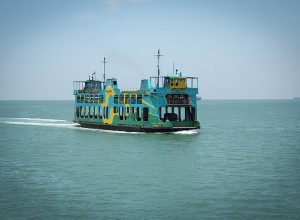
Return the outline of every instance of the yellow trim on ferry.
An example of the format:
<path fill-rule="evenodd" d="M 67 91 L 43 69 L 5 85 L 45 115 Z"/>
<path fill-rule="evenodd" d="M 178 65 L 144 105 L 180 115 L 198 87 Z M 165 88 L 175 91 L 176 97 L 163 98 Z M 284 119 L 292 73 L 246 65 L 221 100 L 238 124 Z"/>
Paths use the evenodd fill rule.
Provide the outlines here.
<path fill-rule="evenodd" d="M 105 98 L 105 102 L 99 105 L 103 106 L 101 107 L 106 107 L 108 106 L 109 96 L 113 96 L 114 98 L 115 92 L 111 86 L 107 86 L 106 89 Z M 114 107 L 110 107 L 109 111 L 110 113 L 108 118 L 106 119 L 103 118 L 103 123 L 108 124 L 112 124 L 113 120 L 115 115 L 117 115 L 117 113 L 114 113 L 113 108 Z"/>
<path fill-rule="evenodd" d="M 142 103 L 151 107 L 157 110 L 157 108 L 152 105 L 143 99 L 142 98 Z"/>

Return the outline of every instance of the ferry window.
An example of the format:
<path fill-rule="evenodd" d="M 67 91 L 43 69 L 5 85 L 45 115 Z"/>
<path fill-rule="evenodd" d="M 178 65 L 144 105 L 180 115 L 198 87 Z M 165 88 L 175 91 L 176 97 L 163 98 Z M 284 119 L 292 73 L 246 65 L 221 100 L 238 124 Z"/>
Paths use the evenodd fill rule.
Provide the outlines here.
<path fill-rule="evenodd" d="M 159 118 L 161 119 L 162 118 L 161 115 L 161 108 L 163 107 L 159 107 Z"/>
<path fill-rule="evenodd" d="M 185 110 L 185 115 L 186 119 L 185 117 L 186 121 L 193 121 L 193 118 L 192 113 L 190 107 L 186 107 Z"/>
<path fill-rule="evenodd" d="M 103 95 L 100 95 L 99 98 L 99 102 L 102 103 L 103 103 Z"/>
<path fill-rule="evenodd" d="M 137 104 L 142 104 L 142 97 L 143 96 L 139 95 L 137 97 Z"/>
<path fill-rule="evenodd" d="M 181 107 L 179 108 L 180 114 L 180 116 L 179 116 L 181 120 L 181 121 L 185 121 L 186 120 L 185 113 L 185 107 Z"/>
<path fill-rule="evenodd" d="M 80 108 L 76 107 L 76 117 L 79 117 L 79 109 Z"/>
<path fill-rule="evenodd" d="M 98 114 L 99 118 L 102 118 L 101 111 L 101 107 L 99 105 L 98 110 Z"/>
<path fill-rule="evenodd" d="M 173 112 L 172 111 L 172 107 L 167 107 L 167 108 L 166 112 L 169 113 Z"/>
<path fill-rule="evenodd" d="M 136 104 L 136 95 L 134 94 L 132 94 L 130 98 L 131 101 L 129 102 L 132 104 Z"/>
<path fill-rule="evenodd" d="M 125 95 L 125 104 L 129 104 L 129 95 Z"/>
<path fill-rule="evenodd" d="M 85 116 L 85 107 L 83 106 L 81 106 L 81 118 L 84 118 Z"/>
<path fill-rule="evenodd" d="M 117 85 L 117 81 L 113 81 L 113 85 Z"/>
<path fill-rule="evenodd" d="M 137 121 L 141 121 L 141 112 L 139 107 L 137 107 L 136 110 Z"/>
<path fill-rule="evenodd" d="M 106 109 L 106 118 L 109 118 L 109 110 L 107 106 Z"/>
<path fill-rule="evenodd" d="M 170 79 L 169 78 L 165 78 L 164 86 L 165 84 L 165 86 L 169 86 L 169 83 Z"/>
<path fill-rule="evenodd" d="M 179 111 L 179 107 L 174 107 L 174 112 L 177 116 L 178 119 Z"/>
<path fill-rule="evenodd" d="M 166 107 L 160 107 L 160 119 L 164 119 L 166 111 Z"/>
<path fill-rule="evenodd" d="M 94 107 L 94 117 L 97 118 L 98 118 L 99 112 L 98 113 L 98 108 Z"/>
<path fill-rule="evenodd" d="M 117 107 L 114 107 L 114 113 L 117 113 Z"/>
<path fill-rule="evenodd" d="M 129 107 L 124 107 L 124 120 L 127 120 L 129 109 L 128 111 Z"/>
<path fill-rule="evenodd" d="M 196 120 L 196 108 L 195 107 L 191 107 L 192 119 L 192 121 Z"/>
<path fill-rule="evenodd" d="M 124 95 L 121 95 L 119 100 L 119 104 L 124 104 Z"/>
<path fill-rule="evenodd" d="M 94 110 L 93 112 L 94 108 L 92 107 L 90 107 L 89 117 L 92 118 L 94 114 Z"/>
<path fill-rule="evenodd" d="M 87 105 L 85 108 L 85 116 L 84 116 L 86 119 L 89 113 L 89 107 Z"/>
<path fill-rule="evenodd" d="M 149 109 L 148 107 L 144 107 L 143 110 L 143 121 L 148 121 Z"/>
<path fill-rule="evenodd" d="M 80 117 L 83 118 L 84 114 L 83 107 L 81 105 L 80 110 Z"/>
<path fill-rule="evenodd" d="M 134 107 L 131 107 L 131 113 L 135 114 L 134 113 Z"/>
<path fill-rule="evenodd" d="M 120 107 L 119 112 L 119 119 L 122 120 L 123 120 L 123 114 L 122 107 Z"/>
<path fill-rule="evenodd" d="M 118 104 L 119 99 L 117 94 L 116 96 L 115 94 L 114 99 L 114 104 Z"/>

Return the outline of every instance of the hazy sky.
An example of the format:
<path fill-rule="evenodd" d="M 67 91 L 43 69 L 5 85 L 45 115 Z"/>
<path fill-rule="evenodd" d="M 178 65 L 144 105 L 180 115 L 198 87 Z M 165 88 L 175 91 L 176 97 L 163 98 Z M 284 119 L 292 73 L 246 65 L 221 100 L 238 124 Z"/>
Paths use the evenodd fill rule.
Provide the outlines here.
<path fill-rule="evenodd" d="M 300 1 L 282 0 L 213 0 L 186 1 L 138 0 L 61 0 L 28 0 L 24 1 L 10 0 L 0 0 L 0 99 L 72 99 L 72 81 L 77 80 L 84 80 L 95 71 L 102 76 L 103 65 L 99 62 L 106 56 L 109 63 L 107 67 L 107 77 L 116 77 L 121 88 L 138 88 L 142 79 L 156 74 L 156 60 L 154 55 L 159 47 L 163 55 L 161 64 L 162 74 L 172 73 L 172 63 L 175 62 L 175 68 L 187 75 L 199 77 L 199 91 L 202 98 L 213 99 L 290 98 L 300 95 Z"/>

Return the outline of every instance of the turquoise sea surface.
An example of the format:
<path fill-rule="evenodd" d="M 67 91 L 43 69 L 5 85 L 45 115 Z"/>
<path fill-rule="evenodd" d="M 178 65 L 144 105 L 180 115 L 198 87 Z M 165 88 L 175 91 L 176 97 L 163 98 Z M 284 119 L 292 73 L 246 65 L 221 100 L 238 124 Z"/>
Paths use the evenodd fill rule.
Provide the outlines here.
<path fill-rule="evenodd" d="M 72 123 L 73 101 L 0 101 L 0 219 L 216 219 L 300 219 L 300 101 L 289 100 L 208 101 L 203 100 L 198 104 L 198 116 L 202 128 L 198 131 L 189 131 L 164 134 L 131 133 L 84 129 Z"/>

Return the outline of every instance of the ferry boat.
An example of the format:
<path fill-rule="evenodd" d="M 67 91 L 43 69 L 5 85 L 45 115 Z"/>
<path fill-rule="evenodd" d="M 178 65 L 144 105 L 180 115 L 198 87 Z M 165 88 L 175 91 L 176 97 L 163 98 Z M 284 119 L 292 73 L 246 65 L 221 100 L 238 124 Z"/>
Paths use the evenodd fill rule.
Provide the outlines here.
<path fill-rule="evenodd" d="M 196 129 L 200 129 L 200 124 L 197 120 L 197 107 L 198 81 L 198 77 L 189 77 L 177 71 L 165 76 L 160 76 L 160 71 L 159 60 L 161 55 L 159 49 L 157 55 L 158 62 L 157 69 L 157 76 L 141 80 L 140 88 L 136 90 L 125 90 L 121 91 L 118 86 L 118 81 L 114 78 L 105 79 L 105 64 L 107 63 L 104 57 L 104 68 L 103 81 L 96 80 L 95 73 L 85 81 L 74 81 L 73 86 L 73 93 L 75 97 L 75 101 L 74 122 L 83 127 L 133 132 L 169 132 Z"/>

